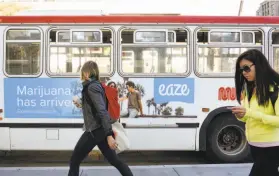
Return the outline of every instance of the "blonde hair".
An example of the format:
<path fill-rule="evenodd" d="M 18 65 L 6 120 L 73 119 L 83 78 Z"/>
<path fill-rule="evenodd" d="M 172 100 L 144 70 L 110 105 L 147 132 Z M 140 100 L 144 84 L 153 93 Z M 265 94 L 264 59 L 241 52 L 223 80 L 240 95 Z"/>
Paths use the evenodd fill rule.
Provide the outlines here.
<path fill-rule="evenodd" d="M 97 63 L 93 61 L 88 61 L 86 62 L 85 62 L 81 69 L 81 80 L 84 81 L 94 76 L 95 79 L 99 81 L 100 80 L 99 73 L 99 69 Z M 86 76 L 87 74 L 88 76 L 88 77 Z"/>

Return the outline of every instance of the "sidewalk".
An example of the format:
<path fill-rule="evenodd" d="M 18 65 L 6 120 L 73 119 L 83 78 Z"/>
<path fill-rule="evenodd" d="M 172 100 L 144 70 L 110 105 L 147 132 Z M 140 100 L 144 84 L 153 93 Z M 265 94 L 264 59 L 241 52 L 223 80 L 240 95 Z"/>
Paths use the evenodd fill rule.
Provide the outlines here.
<path fill-rule="evenodd" d="M 135 176 L 247 176 L 251 168 L 251 164 L 220 164 L 216 165 L 173 165 L 151 166 L 130 166 Z M 0 176 L 67 176 L 68 167 L 23 167 L 19 168 L 15 167 L 0 167 Z M 81 167 L 80 172 L 81 172 L 80 176 L 121 176 L 115 168 L 106 166 L 100 166 L 96 167 L 92 166 L 93 167 Z"/>

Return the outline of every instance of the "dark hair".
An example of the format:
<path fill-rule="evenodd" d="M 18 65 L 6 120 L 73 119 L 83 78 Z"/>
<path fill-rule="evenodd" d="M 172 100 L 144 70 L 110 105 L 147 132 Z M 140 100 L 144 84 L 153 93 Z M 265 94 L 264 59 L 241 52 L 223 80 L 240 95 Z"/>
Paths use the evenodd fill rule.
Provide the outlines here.
<path fill-rule="evenodd" d="M 256 87 L 256 94 L 257 100 L 259 105 L 267 105 L 269 101 L 269 89 L 271 85 L 274 86 L 275 84 L 279 84 L 279 74 L 275 71 L 273 70 L 269 64 L 267 59 L 262 52 L 256 49 L 252 49 L 247 51 L 246 51 L 239 56 L 236 62 L 235 79 L 235 83 L 237 98 L 237 99 L 240 104 L 241 98 L 241 94 L 244 89 L 244 84 L 246 83 L 251 89 L 251 85 Z M 253 63 L 255 67 L 255 80 L 254 85 L 248 82 L 246 78 L 245 78 L 240 70 L 240 63 L 243 59 L 247 60 Z"/>
<path fill-rule="evenodd" d="M 126 86 L 128 86 L 134 88 L 135 88 L 135 86 L 134 82 L 130 81 L 128 81 L 126 82 Z"/>
<path fill-rule="evenodd" d="M 116 87 L 116 83 L 113 81 L 110 82 L 106 85 L 109 86 L 112 84 L 114 84 Z"/>
<path fill-rule="evenodd" d="M 99 69 L 97 63 L 93 61 L 89 61 L 85 62 L 81 69 L 81 77 L 83 81 L 85 79 L 84 74 L 85 73 L 89 73 L 89 78 L 93 77 L 97 80 L 100 80 L 99 73 Z"/>

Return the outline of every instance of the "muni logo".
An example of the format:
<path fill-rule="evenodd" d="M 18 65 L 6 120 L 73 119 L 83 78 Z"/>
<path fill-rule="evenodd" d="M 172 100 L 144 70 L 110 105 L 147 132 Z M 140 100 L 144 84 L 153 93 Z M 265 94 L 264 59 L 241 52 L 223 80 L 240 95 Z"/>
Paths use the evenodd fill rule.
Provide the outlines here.
<path fill-rule="evenodd" d="M 218 100 L 223 101 L 231 100 L 232 101 L 236 100 L 236 89 L 233 87 L 220 87 L 218 93 Z"/>
<path fill-rule="evenodd" d="M 154 99 L 156 103 L 163 103 L 173 101 L 190 103 L 194 103 L 194 78 L 154 78 Z"/>

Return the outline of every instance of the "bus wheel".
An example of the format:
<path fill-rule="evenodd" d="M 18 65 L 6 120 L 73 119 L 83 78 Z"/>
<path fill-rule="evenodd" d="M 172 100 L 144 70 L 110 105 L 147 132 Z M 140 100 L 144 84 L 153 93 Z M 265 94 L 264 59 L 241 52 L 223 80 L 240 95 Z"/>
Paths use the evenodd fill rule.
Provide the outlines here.
<path fill-rule="evenodd" d="M 207 134 L 207 146 L 206 153 L 208 159 L 214 162 L 223 162 L 228 163 L 239 162 L 243 161 L 248 158 L 249 154 L 249 149 L 247 141 L 245 135 L 245 128 L 244 123 L 238 121 L 232 114 L 224 113 L 226 114 L 221 114 L 212 121 L 208 129 Z"/>

